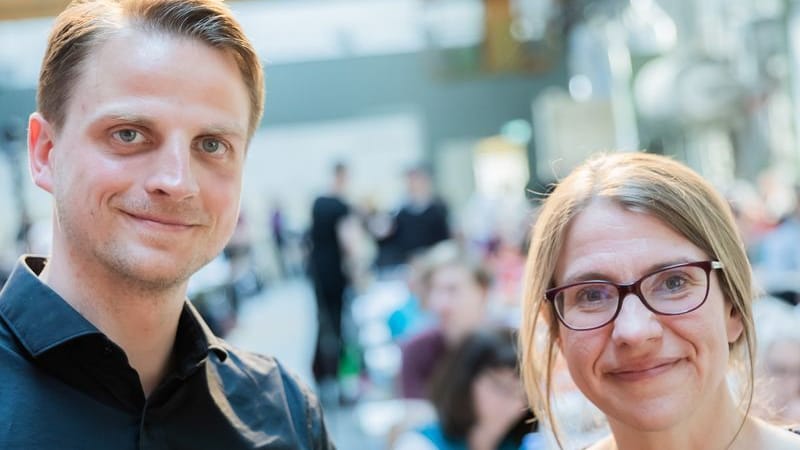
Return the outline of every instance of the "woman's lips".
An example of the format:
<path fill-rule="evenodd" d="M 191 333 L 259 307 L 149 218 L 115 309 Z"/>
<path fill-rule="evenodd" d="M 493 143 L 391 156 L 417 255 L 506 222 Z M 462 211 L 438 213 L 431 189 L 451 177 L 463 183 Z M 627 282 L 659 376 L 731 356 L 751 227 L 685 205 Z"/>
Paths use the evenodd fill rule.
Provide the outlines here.
<path fill-rule="evenodd" d="M 670 358 L 650 361 L 646 361 L 619 367 L 607 372 L 607 374 L 617 379 L 624 381 L 639 381 L 655 377 L 664 373 L 670 370 L 683 360 L 683 358 Z"/>

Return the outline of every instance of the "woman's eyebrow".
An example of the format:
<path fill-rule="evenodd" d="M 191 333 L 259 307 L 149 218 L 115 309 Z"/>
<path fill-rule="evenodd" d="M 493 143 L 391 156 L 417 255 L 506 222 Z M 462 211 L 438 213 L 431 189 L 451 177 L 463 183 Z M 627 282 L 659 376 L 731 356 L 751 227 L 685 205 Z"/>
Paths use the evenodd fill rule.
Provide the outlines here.
<path fill-rule="evenodd" d="M 612 277 L 606 273 L 597 271 L 589 271 L 585 272 L 580 272 L 565 279 L 564 282 L 558 285 L 564 285 L 581 282 L 590 281 L 612 281 Z M 641 276 L 644 276 L 651 273 L 670 266 L 685 263 L 692 262 L 691 258 L 682 257 L 652 264 L 645 269 Z M 629 280 L 624 283 L 636 281 L 634 280 Z"/>

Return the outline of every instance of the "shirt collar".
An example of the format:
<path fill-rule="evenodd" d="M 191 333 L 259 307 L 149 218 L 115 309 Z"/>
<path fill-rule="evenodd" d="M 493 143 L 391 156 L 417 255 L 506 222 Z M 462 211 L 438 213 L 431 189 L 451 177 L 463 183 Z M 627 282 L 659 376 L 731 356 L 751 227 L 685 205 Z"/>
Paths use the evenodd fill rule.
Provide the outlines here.
<path fill-rule="evenodd" d="M 0 320 L 5 321 L 13 333 L 32 356 L 36 357 L 51 349 L 80 336 L 102 333 L 54 291 L 38 278 L 47 261 L 44 257 L 23 256 L 17 263 L 5 286 L 0 293 Z M 227 352 L 221 340 L 214 335 L 196 310 L 189 302 L 185 302 L 181 315 L 174 349 L 181 359 L 190 355 L 202 360 L 212 350 L 223 362 L 227 357 Z"/>
<path fill-rule="evenodd" d="M 176 351 L 179 355 L 185 352 L 196 353 L 200 357 L 204 359 L 205 355 L 210 352 L 214 352 L 222 362 L 229 356 L 222 340 L 215 336 L 196 309 L 191 303 L 186 301 L 181 314 L 175 346 Z M 183 345 L 192 346 L 189 348 L 181 348 Z"/>
<path fill-rule="evenodd" d="M 0 295 L 0 317 L 5 321 L 24 347 L 32 356 L 36 357 L 50 349 L 75 338 L 90 334 L 100 334 L 99 330 L 62 299 L 58 294 L 40 280 L 37 275 L 44 269 L 46 258 L 23 256 L 19 260 Z"/>

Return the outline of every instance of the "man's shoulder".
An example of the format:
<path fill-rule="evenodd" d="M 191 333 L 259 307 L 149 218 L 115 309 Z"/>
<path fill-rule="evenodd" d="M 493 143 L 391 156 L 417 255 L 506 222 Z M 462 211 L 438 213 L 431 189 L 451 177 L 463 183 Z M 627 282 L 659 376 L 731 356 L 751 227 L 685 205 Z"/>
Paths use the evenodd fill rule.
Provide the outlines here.
<path fill-rule="evenodd" d="M 259 410 L 259 416 L 267 421 L 275 433 L 280 428 L 284 434 L 297 436 L 297 440 L 309 443 L 307 448 L 324 449 L 334 448 L 328 437 L 323 417 L 322 408 L 316 396 L 307 385 L 295 374 L 284 366 L 274 357 L 240 349 L 220 340 L 220 344 L 227 352 L 227 358 L 210 357 L 208 363 L 217 377 L 226 398 L 233 403 L 243 401 L 247 403 L 246 410 Z"/>
<path fill-rule="evenodd" d="M 224 360 L 217 358 L 210 358 L 210 363 L 216 365 L 218 369 L 228 366 L 231 371 L 230 376 L 245 378 L 259 385 L 277 383 L 281 389 L 298 390 L 306 394 L 312 394 L 306 384 L 299 379 L 297 375 L 283 365 L 279 360 L 272 356 L 245 350 L 232 345 L 220 338 L 219 342 L 228 354 Z"/>
<path fill-rule="evenodd" d="M 245 350 L 235 347 L 220 339 L 220 343 L 227 352 L 227 357 L 223 360 L 213 357 L 209 359 L 225 388 L 226 393 L 230 395 L 246 395 L 265 403 L 274 403 L 278 406 L 288 408 L 286 412 L 292 415 L 316 415 L 321 411 L 321 407 L 316 396 L 309 386 L 292 371 L 288 369 L 275 357 Z"/>
<path fill-rule="evenodd" d="M 27 362 L 27 352 L 14 333 L 9 325 L 0 314 L 0 365 L 7 367 L 10 361 Z"/>

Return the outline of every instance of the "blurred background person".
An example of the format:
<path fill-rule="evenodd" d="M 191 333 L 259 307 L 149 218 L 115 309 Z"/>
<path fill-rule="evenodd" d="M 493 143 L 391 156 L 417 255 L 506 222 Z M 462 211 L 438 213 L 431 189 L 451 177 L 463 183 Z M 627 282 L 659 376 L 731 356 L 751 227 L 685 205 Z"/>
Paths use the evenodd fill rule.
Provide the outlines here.
<path fill-rule="evenodd" d="M 274 250 L 275 258 L 277 262 L 279 277 L 288 277 L 294 275 L 289 272 L 289 266 L 287 263 L 286 249 L 287 243 L 287 236 L 286 221 L 281 203 L 278 199 L 274 199 L 269 210 L 269 218 L 268 218 L 270 242 Z"/>
<path fill-rule="evenodd" d="M 230 270 L 228 283 L 231 291 L 230 296 L 234 311 L 238 311 L 241 301 L 246 298 L 250 298 L 258 294 L 264 286 L 261 272 L 256 262 L 251 226 L 246 212 L 240 212 L 233 234 L 223 250 L 223 255 L 229 264 Z"/>
<path fill-rule="evenodd" d="M 763 237 L 758 247 L 756 264 L 765 289 L 771 294 L 793 305 L 798 303 L 800 290 L 800 184 L 792 190 L 792 207 L 778 222 L 774 229 Z"/>
<path fill-rule="evenodd" d="M 537 429 L 526 403 L 525 395 L 518 369 L 514 330 L 509 328 L 488 328 L 469 334 L 439 366 L 430 387 L 430 397 L 437 413 L 437 421 L 423 425 L 400 435 L 393 449 L 398 450 L 518 450 L 524 436 Z"/>
<path fill-rule="evenodd" d="M 399 376 L 401 393 L 404 397 L 417 398 L 426 398 L 429 392 L 429 382 L 439 363 L 471 333 L 488 323 L 488 294 L 491 283 L 491 276 L 481 262 L 467 253 L 455 241 L 444 241 L 431 248 L 426 255 L 425 272 L 423 276 L 424 303 L 423 308 L 429 311 L 433 317 L 433 326 L 409 337 L 401 343 L 402 353 L 402 362 Z"/>
<path fill-rule="evenodd" d="M 382 265 L 389 266 L 407 263 L 410 256 L 416 251 L 428 248 L 450 237 L 447 206 L 442 199 L 435 195 L 432 182 L 430 170 L 426 165 L 419 164 L 408 169 L 405 175 L 407 194 L 404 203 L 396 213 L 390 226 L 379 238 L 381 253 L 378 263 Z"/>
<path fill-rule="evenodd" d="M 348 173 L 345 164 L 340 162 L 333 165 L 332 180 L 329 192 L 316 198 L 312 206 L 311 223 L 309 234 L 311 248 L 308 264 L 308 270 L 314 286 L 317 308 L 318 332 L 312 366 L 314 376 L 324 396 L 338 395 L 337 386 L 338 369 L 342 350 L 342 315 L 345 291 L 348 281 L 344 265 L 347 250 L 346 229 L 351 212 L 350 207 L 345 201 Z"/>
<path fill-rule="evenodd" d="M 427 293 L 427 285 L 426 278 L 429 264 L 426 251 L 418 251 L 411 256 L 408 262 L 405 277 L 405 282 L 407 290 L 407 295 L 400 305 L 389 314 L 387 322 L 393 340 L 402 341 L 427 329 L 435 322 L 435 315 L 424 306 Z"/>
<path fill-rule="evenodd" d="M 756 400 L 756 409 L 758 413 L 778 423 L 795 426 L 800 423 L 800 309 L 796 306 L 790 306 L 784 300 L 773 297 L 765 297 L 754 303 L 754 320 L 758 346 Z"/>

